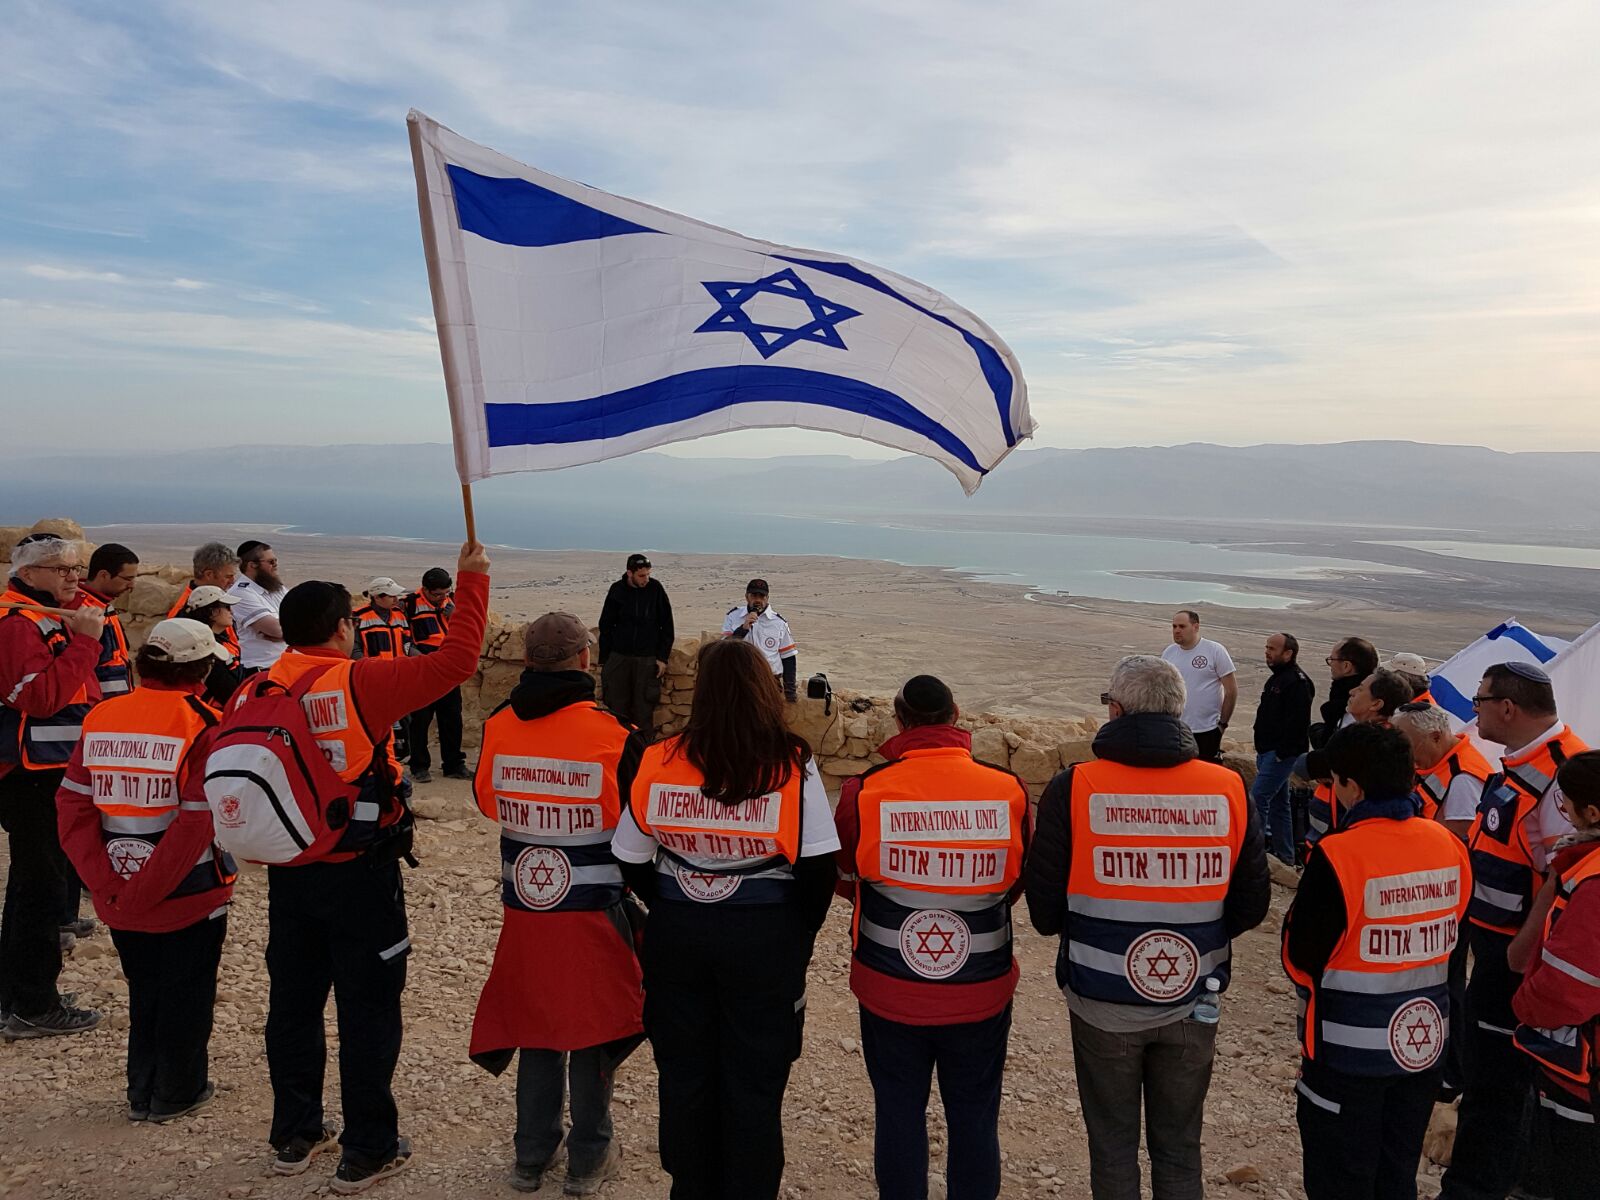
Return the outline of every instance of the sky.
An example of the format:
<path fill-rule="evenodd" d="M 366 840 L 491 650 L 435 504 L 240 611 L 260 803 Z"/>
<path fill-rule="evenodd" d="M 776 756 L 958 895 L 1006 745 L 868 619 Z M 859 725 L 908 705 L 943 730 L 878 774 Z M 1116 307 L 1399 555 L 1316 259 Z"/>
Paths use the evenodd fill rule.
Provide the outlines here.
<path fill-rule="evenodd" d="M 931 284 L 982 316 L 1020 355 L 1043 446 L 1408 439 L 1522 449 L 1600 448 L 1600 72 L 1600 7 L 1588 0 L 1527 4 L 1246 2 L 1234 4 L 828 0 L 788 4 L 343 0 L 268 2 L 11 0 L 0 48 L 0 404 L 15 450 L 442 441 L 449 436 L 403 117 L 412 105 L 469 137 L 542 169 L 769 240 L 853 255 Z M 691 444 L 688 453 L 876 453 L 869 444 L 821 434 L 756 431 Z"/>

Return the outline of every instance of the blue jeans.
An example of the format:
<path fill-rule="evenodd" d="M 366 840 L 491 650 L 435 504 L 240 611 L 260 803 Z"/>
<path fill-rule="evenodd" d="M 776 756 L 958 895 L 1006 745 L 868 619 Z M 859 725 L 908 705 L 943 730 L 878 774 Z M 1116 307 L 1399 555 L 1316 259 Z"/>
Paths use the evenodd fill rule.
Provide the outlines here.
<path fill-rule="evenodd" d="M 1274 856 L 1287 863 L 1294 863 L 1293 822 L 1288 784 L 1296 759 L 1268 751 L 1257 754 L 1257 775 L 1250 792 L 1260 821 L 1268 836 L 1268 849 Z"/>

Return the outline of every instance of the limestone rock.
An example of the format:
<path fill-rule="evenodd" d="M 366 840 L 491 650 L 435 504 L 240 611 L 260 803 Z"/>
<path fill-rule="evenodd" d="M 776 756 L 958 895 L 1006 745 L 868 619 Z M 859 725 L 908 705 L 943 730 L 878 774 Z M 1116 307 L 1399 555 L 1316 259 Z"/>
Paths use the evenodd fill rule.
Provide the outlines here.
<path fill-rule="evenodd" d="M 28 528 L 24 526 L 0 526 L 0 562 L 10 562 L 11 551 L 17 542 L 29 532 Z"/>
<path fill-rule="evenodd" d="M 1242 777 L 1247 792 L 1253 783 L 1256 776 L 1256 768 L 1254 756 L 1238 751 L 1229 751 L 1221 754 L 1219 760 L 1221 764 L 1233 770 Z"/>
<path fill-rule="evenodd" d="M 1009 768 L 1027 784 L 1043 784 L 1048 782 L 1061 766 L 1054 746 L 1044 746 L 1033 742 L 1023 741 L 1013 749 Z"/>
<path fill-rule="evenodd" d="M 152 573 L 160 580 L 177 586 L 181 589 L 187 586 L 192 577 L 191 567 L 164 564 L 156 567 Z"/>
<path fill-rule="evenodd" d="M 1442 1167 L 1448 1167 L 1451 1163 L 1458 1118 L 1457 1107 L 1453 1104 L 1436 1104 L 1424 1138 L 1423 1153 L 1428 1160 Z"/>
<path fill-rule="evenodd" d="M 77 522 L 68 518 L 56 517 L 54 518 L 44 518 L 37 521 L 28 529 L 27 533 L 47 533 L 71 541 L 81 542 L 85 540 L 85 534 L 82 526 Z"/>
<path fill-rule="evenodd" d="M 1224 1178 L 1230 1183 L 1238 1185 L 1261 1182 L 1262 1173 L 1260 1168 L 1254 1164 L 1246 1163 L 1234 1166 L 1224 1172 Z"/>
<path fill-rule="evenodd" d="M 421 820 L 444 822 L 456 820 L 466 815 L 467 810 L 459 796 L 418 788 L 412 795 L 410 806 L 414 814 Z"/>
<path fill-rule="evenodd" d="M 1092 739 L 1077 739 L 1060 743 L 1056 748 L 1063 766 L 1094 760 L 1093 743 Z"/>
<path fill-rule="evenodd" d="M 1003 730 L 997 726 L 990 725 L 977 728 L 972 731 L 972 752 L 975 759 L 1004 768 L 1009 766 L 1011 752 Z"/>
<path fill-rule="evenodd" d="M 163 581 L 159 576 L 140 576 L 134 586 L 118 604 L 119 610 L 137 616 L 156 618 L 164 618 L 181 593 L 181 586 Z"/>

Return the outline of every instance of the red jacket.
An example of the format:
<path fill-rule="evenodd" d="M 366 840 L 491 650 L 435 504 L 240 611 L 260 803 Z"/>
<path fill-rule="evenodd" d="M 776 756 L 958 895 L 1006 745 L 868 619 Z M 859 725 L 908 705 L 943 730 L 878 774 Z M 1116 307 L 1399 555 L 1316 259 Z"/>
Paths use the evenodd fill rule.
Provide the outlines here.
<path fill-rule="evenodd" d="M 1549 1029 L 1589 1024 L 1600 1018 L 1600 883 L 1587 881 L 1576 888 L 1547 940 L 1542 939 L 1512 1003 L 1517 1020 L 1531 1027 Z M 1564 873 L 1589 854 L 1600 852 L 1600 841 L 1590 840 L 1563 848 L 1555 855 L 1550 871 Z M 1545 1071 L 1545 1078 L 1562 1083 L 1551 1074 Z"/>
<path fill-rule="evenodd" d="M 363 658 L 356 661 L 351 674 L 351 688 L 368 737 L 375 742 L 387 735 L 397 720 L 423 708 L 447 694 L 476 670 L 482 648 L 488 610 L 489 576 L 479 573 L 462 571 L 457 578 L 456 608 L 449 631 L 434 653 L 418 656 L 381 659 Z M 349 657 L 338 650 L 319 647 L 294 647 L 297 653 L 336 660 Z"/>
<path fill-rule="evenodd" d="M 221 884 L 213 890 L 175 898 L 171 896 L 214 838 L 212 819 L 203 789 L 203 771 L 192 771 L 186 781 L 178 814 L 140 870 L 125 880 L 112 869 L 102 836 L 100 814 L 88 792 L 90 774 L 82 764 L 82 741 L 75 747 L 56 801 L 61 846 L 90 892 L 99 918 L 112 928 L 139 932 L 160 933 L 185 928 L 206 918 L 231 901 L 232 884 Z M 215 730 L 212 726 L 199 734 L 189 752 L 189 762 L 203 763 Z M 147 681 L 140 687 L 161 691 L 182 690 Z M 204 690 L 202 685 L 188 690 L 197 695 Z"/>
<path fill-rule="evenodd" d="M 101 648 L 99 640 L 75 633 L 60 656 L 52 656 L 32 621 L 7 613 L 0 613 L 0 701 L 27 716 L 49 717 L 67 705 L 80 687 L 86 687 L 89 701 L 96 702 L 102 697 L 95 674 Z M 12 586 L 48 605 L 55 602 L 17 582 Z M 9 772 L 15 764 L 0 763 L 0 778 Z"/>
<path fill-rule="evenodd" d="M 1010 1003 L 1021 972 L 1014 958 L 1010 973 L 984 982 L 954 984 L 898 979 L 864 965 L 852 957 L 851 988 L 864 1008 L 885 1018 L 912 1025 L 939 1025 L 969 1023 L 997 1016 Z M 860 776 L 844 781 L 834 818 L 841 846 L 836 855 L 841 875 L 854 876 L 860 835 L 859 814 Z M 878 754 L 893 762 L 909 751 L 942 747 L 959 747 L 970 751 L 971 734 L 950 725 L 916 727 L 906 730 L 879 747 Z M 843 878 L 836 887 L 837 894 L 853 902 L 856 887 Z M 1021 827 L 1024 854 L 1032 835 L 1031 808 Z M 1021 877 L 1006 896 L 1013 906 L 1024 891 Z"/>

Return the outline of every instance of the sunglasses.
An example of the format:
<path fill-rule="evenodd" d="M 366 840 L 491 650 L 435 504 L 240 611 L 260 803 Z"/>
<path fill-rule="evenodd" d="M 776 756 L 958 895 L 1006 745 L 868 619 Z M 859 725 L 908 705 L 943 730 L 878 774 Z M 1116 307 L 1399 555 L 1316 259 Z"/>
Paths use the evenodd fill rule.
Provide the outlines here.
<path fill-rule="evenodd" d="M 1099 699 L 1099 703 L 1103 705 L 1107 705 L 1112 702 L 1112 695 L 1108 692 L 1102 692 Z"/>

